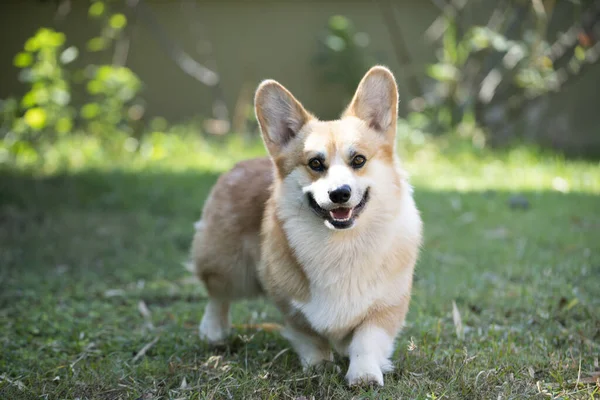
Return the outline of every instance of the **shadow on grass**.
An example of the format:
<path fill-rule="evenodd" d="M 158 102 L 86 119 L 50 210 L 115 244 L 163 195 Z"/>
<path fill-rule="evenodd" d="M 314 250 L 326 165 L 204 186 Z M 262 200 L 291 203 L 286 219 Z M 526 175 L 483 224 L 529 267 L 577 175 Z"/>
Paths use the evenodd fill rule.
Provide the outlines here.
<path fill-rule="evenodd" d="M 220 353 L 220 367 L 206 360 L 215 352 L 197 341 L 195 328 L 206 296 L 181 265 L 186 258 L 193 231 L 192 226 L 217 175 L 192 171 L 180 173 L 156 172 L 91 172 L 40 179 L 4 172 L 0 176 L 0 317 L 3 321 L 0 337 L 6 338 L 0 361 L 0 371 L 20 379 L 34 396 L 47 395 L 49 385 L 64 398 L 90 392 L 92 397 L 119 384 L 128 384 L 122 393 L 165 395 L 170 389 L 179 387 L 184 376 L 196 390 L 227 396 L 217 381 L 225 377 L 236 384 L 226 389 L 235 396 L 314 395 L 320 398 L 349 395 L 341 377 L 321 377 L 318 385 L 302 379 L 292 352 L 272 360 L 287 344 L 275 334 L 241 335 Z M 501 368 L 517 376 L 521 390 L 536 390 L 527 368 L 532 365 L 538 377 L 577 377 L 577 368 L 563 366 L 568 354 L 594 368 L 589 344 L 600 341 L 600 300 L 596 294 L 600 268 L 600 202 L 597 196 L 580 193 L 535 192 L 521 193 L 530 205 L 527 209 L 510 208 L 512 192 L 444 192 L 416 187 L 416 198 L 425 222 L 426 241 L 417 270 L 414 294 L 407 328 L 398 351 L 399 369 L 390 393 L 411 395 L 448 391 L 450 397 L 509 392 L 501 383 L 505 376 L 488 373 L 489 386 L 475 387 L 473 378 L 479 371 Z M 239 304 L 234 310 L 235 323 L 279 320 L 277 312 L 266 301 Z M 450 302 L 456 301 L 467 329 L 468 343 L 455 339 Z M 132 355 L 159 332 L 161 339 L 140 364 L 130 365 Z M 480 358 L 472 365 L 457 365 L 456 354 L 464 349 Z M 151 326 L 136 308 L 142 300 L 152 309 Z M 154 386 L 146 381 L 148 376 L 160 377 L 166 386 Z M 414 336 L 418 351 L 405 350 L 409 338 Z M 14 389 L 0 380 L 0 397 Z M 406 368 L 425 377 L 416 381 Z M 82 357 L 75 368 L 60 370 Z M 290 376 L 300 379 L 290 385 Z"/>

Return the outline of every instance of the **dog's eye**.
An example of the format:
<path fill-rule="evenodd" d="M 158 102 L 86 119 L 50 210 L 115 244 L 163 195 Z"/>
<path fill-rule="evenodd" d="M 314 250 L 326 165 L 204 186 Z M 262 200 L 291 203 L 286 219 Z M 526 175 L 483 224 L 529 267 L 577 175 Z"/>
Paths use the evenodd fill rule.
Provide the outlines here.
<path fill-rule="evenodd" d="M 366 163 L 366 159 L 365 157 L 361 155 L 357 155 L 352 159 L 351 164 L 353 168 L 360 168 Z"/>
<path fill-rule="evenodd" d="M 313 158 L 309 161 L 308 165 L 312 170 L 320 172 L 324 170 L 325 168 L 321 160 L 317 158 Z"/>

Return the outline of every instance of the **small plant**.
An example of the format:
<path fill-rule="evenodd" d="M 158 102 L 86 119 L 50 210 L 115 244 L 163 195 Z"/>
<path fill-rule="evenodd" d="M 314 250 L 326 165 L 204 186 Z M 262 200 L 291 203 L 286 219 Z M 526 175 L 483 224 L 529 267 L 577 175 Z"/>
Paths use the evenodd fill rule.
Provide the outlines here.
<path fill-rule="evenodd" d="M 123 143 L 123 138 L 133 134 L 143 117 L 144 107 L 137 97 L 143 85 L 136 74 L 113 59 L 113 64 L 103 65 L 87 65 L 81 71 L 69 69 L 68 65 L 78 57 L 79 51 L 75 46 L 66 47 L 66 38 L 64 34 L 48 28 L 41 28 L 24 44 L 24 49 L 15 56 L 14 65 L 21 69 L 18 79 L 29 85 L 29 90 L 20 100 L 7 99 L 0 102 L 0 164 L 19 159 L 26 162 L 39 161 L 42 147 L 52 145 L 59 136 L 79 132 L 90 134 L 106 142 L 119 145 Z M 105 50 L 120 38 L 127 23 L 126 15 L 119 13 L 109 13 L 107 1 L 94 0 L 90 4 L 88 17 L 100 21 L 100 35 L 87 40 L 86 51 L 93 52 Z M 77 110 L 71 103 L 72 88 L 83 83 L 89 96 L 89 101 Z"/>
<path fill-rule="evenodd" d="M 117 131 L 128 132 L 130 120 L 140 119 L 136 111 L 136 107 L 131 105 L 142 86 L 138 77 L 129 69 L 125 67 L 117 67 L 109 65 L 94 68 L 86 87 L 88 92 L 91 96 L 92 101 L 82 106 L 80 113 L 83 118 L 88 121 L 87 128 L 88 133 L 99 136 Z M 142 113 L 143 109 L 137 112 Z"/>
<path fill-rule="evenodd" d="M 71 90 L 67 74 L 63 66 L 74 60 L 77 56 L 77 51 L 73 46 L 64 50 L 65 35 L 47 28 L 42 28 L 25 43 L 24 50 L 16 55 L 13 63 L 22 70 L 18 78 L 29 85 L 30 89 L 19 102 L 10 99 L 3 101 L 2 145 L 4 152 L 15 156 L 19 155 L 36 159 L 36 144 L 46 143 L 54 140 L 57 136 L 70 132 L 73 126 L 74 110 L 70 105 L 71 97 Z"/>
<path fill-rule="evenodd" d="M 576 35 L 558 35 L 560 39 L 552 43 L 547 27 L 553 15 L 554 2 L 511 2 L 498 3 L 487 25 L 477 25 L 467 28 L 470 22 L 463 20 L 467 14 L 455 8 L 452 13 L 445 10 L 439 21 L 444 27 L 436 53 L 438 62 L 428 66 L 427 73 L 433 80 L 433 86 L 414 109 L 426 117 L 425 130 L 439 133 L 456 132 L 465 137 L 470 137 L 479 148 L 492 138 L 497 143 L 507 140 L 505 127 L 508 121 L 516 121 L 531 102 L 551 92 L 563 90 L 564 84 L 593 61 L 591 46 L 577 43 Z M 408 117 L 408 121 L 418 121 L 423 129 L 423 118 Z M 583 19 L 574 21 L 574 26 L 583 23 Z M 511 130 L 510 135 L 517 135 Z"/>

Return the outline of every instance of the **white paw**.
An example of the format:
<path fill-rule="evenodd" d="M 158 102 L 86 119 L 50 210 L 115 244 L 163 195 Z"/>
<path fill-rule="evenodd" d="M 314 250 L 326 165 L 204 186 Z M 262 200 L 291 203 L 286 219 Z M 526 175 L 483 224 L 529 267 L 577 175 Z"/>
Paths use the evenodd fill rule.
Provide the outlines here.
<path fill-rule="evenodd" d="M 287 326 L 282 332 L 282 336 L 289 340 L 300 359 L 304 371 L 305 371 L 324 362 L 333 362 L 334 360 L 333 354 L 327 342 L 323 339 L 319 337 L 308 335 L 302 332 L 296 330 L 289 326 Z"/>
<path fill-rule="evenodd" d="M 349 369 L 346 375 L 346 380 L 350 386 L 363 385 L 376 384 L 380 386 L 384 384 L 382 371 L 378 364 L 372 360 L 368 360 L 352 360 L 350 364 Z"/>
<path fill-rule="evenodd" d="M 227 337 L 229 333 L 229 327 L 225 326 L 217 319 L 206 313 L 203 318 L 199 327 L 199 335 L 201 340 L 205 340 L 211 344 L 219 344 L 224 342 Z"/>

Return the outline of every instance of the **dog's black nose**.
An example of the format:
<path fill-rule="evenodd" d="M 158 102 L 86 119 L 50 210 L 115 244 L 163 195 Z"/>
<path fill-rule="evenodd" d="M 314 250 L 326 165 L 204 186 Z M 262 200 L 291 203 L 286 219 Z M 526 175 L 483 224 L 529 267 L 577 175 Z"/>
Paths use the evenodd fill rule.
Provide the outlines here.
<path fill-rule="evenodd" d="M 330 200 L 335 203 L 344 203 L 348 201 L 350 199 L 351 195 L 351 189 L 349 185 L 344 185 L 334 190 L 329 193 Z"/>

